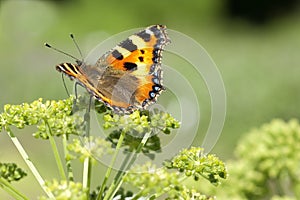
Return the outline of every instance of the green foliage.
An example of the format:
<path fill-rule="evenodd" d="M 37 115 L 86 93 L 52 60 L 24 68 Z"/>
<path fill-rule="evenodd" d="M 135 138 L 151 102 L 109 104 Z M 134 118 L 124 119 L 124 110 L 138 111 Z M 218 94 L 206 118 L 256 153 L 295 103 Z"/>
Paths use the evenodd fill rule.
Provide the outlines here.
<path fill-rule="evenodd" d="M 224 179 L 227 175 L 227 172 L 223 162 L 213 155 L 205 155 L 202 148 L 192 147 L 193 148 L 183 150 L 170 161 L 166 162 L 164 167 L 158 168 L 150 163 L 147 163 L 142 166 L 136 166 L 125 176 L 124 181 L 137 187 L 139 190 L 138 196 L 148 196 L 152 194 L 155 199 L 161 195 L 167 195 L 167 199 L 197 199 L 201 200 L 208 199 L 215 199 L 212 197 L 208 197 L 200 193 L 200 191 L 195 188 L 191 188 L 183 181 L 192 175 L 196 181 L 201 177 L 203 177 L 215 185 L 220 182 L 220 178 Z M 171 171 L 171 169 L 178 169 L 177 172 Z"/>
<path fill-rule="evenodd" d="M 48 139 L 49 136 L 46 130 L 50 129 L 52 134 L 55 136 L 59 136 L 64 134 L 69 135 L 71 134 L 78 135 L 82 132 L 83 119 L 76 115 L 71 115 L 72 111 L 73 97 L 65 100 L 53 101 L 47 101 L 43 103 L 41 98 L 29 104 L 27 102 L 20 105 L 10 105 L 8 104 L 4 106 L 4 112 L 0 116 L 0 128 L 4 127 L 3 128 L 11 134 L 10 126 L 14 126 L 20 129 L 22 129 L 29 125 L 36 125 L 38 129 L 37 133 L 32 134 L 37 138 Z"/>
<path fill-rule="evenodd" d="M 295 200 L 295 198 L 287 196 L 274 196 L 270 199 L 273 200 Z"/>
<path fill-rule="evenodd" d="M 235 153 L 237 160 L 228 162 L 227 165 L 230 176 L 229 180 L 222 185 L 219 189 L 215 191 L 215 194 L 223 198 L 238 199 L 300 199 L 300 178 L 299 180 L 300 167 L 299 163 L 300 157 L 300 125 L 298 121 L 294 119 L 287 122 L 279 119 L 275 119 L 269 123 L 263 125 L 259 128 L 253 130 L 244 137 L 237 146 Z"/>
<path fill-rule="evenodd" d="M 146 143 L 142 148 L 141 151 L 147 156 L 153 159 L 155 155 L 150 152 L 160 152 L 161 149 L 160 140 L 158 136 L 159 135 L 153 135 L 149 137 Z M 137 137 L 130 134 L 126 134 L 124 140 L 122 144 L 123 147 L 125 147 L 124 152 L 132 152 L 138 149 L 139 146 L 143 138 L 144 137 Z M 107 138 L 112 144 L 114 146 L 116 146 L 122 132 L 122 129 L 118 130 L 115 130 L 111 132 Z"/>
<path fill-rule="evenodd" d="M 18 181 L 28 175 L 27 174 L 27 173 L 16 165 L 15 163 L 0 163 L 0 177 L 4 179 L 9 182 L 16 181 Z"/>
<path fill-rule="evenodd" d="M 151 132 L 151 135 L 141 150 L 141 152 L 145 153 L 150 158 L 154 159 L 154 154 L 151 154 L 151 152 L 160 152 L 161 146 L 159 137 L 159 133 L 169 134 L 171 131 L 171 129 L 175 129 L 179 128 L 180 124 L 178 121 L 169 114 L 159 111 L 154 112 L 156 113 L 150 113 L 147 111 L 138 111 L 138 110 L 129 115 L 119 115 L 105 114 L 103 118 L 105 122 L 104 121 L 103 127 L 106 129 L 110 129 L 114 130 L 108 136 L 107 140 L 111 141 L 115 147 L 122 132 L 126 133 L 122 146 L 125 147 L 124 151 L 132 152 L 136 150 L 139 146 L 146 133 Z"/>
<path fill-rule="evenodd" d="M 180 123 L 168 113 L 155 110 L 152 114 L 148 111 L 136 111 L 129 115 L 116 115 L 97 102 L 96 109 L 104 121 L 103 126 L 109 133 L 107 138 L 103 138 L 89 135 L 89 108 L 82 118 L 79 114 L 83 109 L 88 107 L 80 101 L 86 102 L 85 98 L 76 99 L 76 104 L 73 108 L 74 99 L 70 97 L 69 99 L 57 101 L 47 101 L 43 104 L 42 99 L 35 101 L 30 104 L 24 103 L 20 105 L 6 105 L 3 112 L 0 116 L 0 128 L 6 130 L 20 153 L 46 194 L 40 197 L 41 200 L 52 199 L 89 199 L 93 200 L 108 199 L 123 199 L 127 198 L 142 199 L 155 199 L 163 196 L 167 199 L 214 199 L 203 194 L 196 188 L 189 186 L 184 182 L 192 175 L 196 181 L 202 176 L 216 186 L 220 183 L 220 178 L 226 178 L 227 172 L 223 162 L 213 155 L 207 155 L 203 153 L 203 149 L 195 147 L 183 150 L 171 160 L 166 162 L 164 167 L 157 169 L 151 162 L 141 166 L 132 166 L 140 152 L 154 159 L 154 153 L 161 151 L 160 134 L 170 134 L 172 129 L 179 129 Z M 35 125 L 38 131 L 32 135 L 36 138 L 48 139 L 52 148 L 58 169 L 60 173 L 60 180 L 46 181 L 42 180 L 30 159 L 10 127 L 13 126 L 21 129 L 30 125 Z M 16 198 L 28 199 L 12 187 L 9 182 L 13 180 L 18 180 L 27 174 L 13 164 L 5 164 L 0 166 L 2 170 L 2 178 L 6 179 L 8 183 L 0 179 L 10 193 Z M 112 154 L 112 158 L 105 174 L 100 175 L 100 181 L 104 178 L 103 182 L 98 184 L 92 193 L 91 180 L 98 177 L 92 175 L 92 169 L 98 158 L 108 154 Z M 111 177 L 111 172 L 120 149 L 134 153 L 129 157 L 123 159 L 123 166 L 113 179 L 111 184 L 106 183 Z M 83 183 L 74 181 L 72 162 L 78 161 L 83 162 Z M 64 163 L 61 159 L 54 136 L 62 139 L 64 158 Z M 128 184 L 137 187 L 138 193 L 127 190 Z M 78 112 L 74 113 L 74 108 Z M 73 135 L 72 139 L 68 136 Z"/>
<path fill-rule="evenodd" d="M 263 125 L 260 129 L 256 129 L 250 132 L 237 147 L 236 152 L 236 157 L 246 159 L 255 166 L 256 170 L 264 173 L 265 177 L 269 179 L 277 179 L 283 174 L 288 173 L 291 177 L 295 177 L 299 174 L 300 170 L 298 161 L 300 160 L 300 144 L 300 126 L 297 120 L 291 120 L 287 123 L 281 120 L 274 120 L 269 124 Z M 256 139 L 259 138 L 259 141 Z"/>
<path fill-rule="evenodd" d="M 80 140 L 80 139 L 76 138 L 71 141 L 67 146 L 67 150 L 68 148 L 69 152 L 67 155 L 66 160 L 74 160 L 79 159 L 83 163 L 86 158 L 90 158 L 92 160 L 92 164 L 96 162 L 95 158 L 99 158 L 104 155 L 107 154 L 111 154 L 113 153 L 113 149 L 111 147 L 111 143 L 110 143 L 104 139 L 98 137 L 96 138 L 91 136 L 89 137 L 85 137 Z"/>
<path fill-rule="evenodd" d="M 87 193 L 85 193 L 89 190 L 87 188 L 83 188 L 82 183 L 70 181 L 64 181 L 66 180 L 60 181 L 54 180 L 50 182 L 46 182 L 46 185 L 49 190 L 54 194 L 56 200 L 86 200 L 87 198 Z M 51 200 L 54 198 L 48 198 L 44 196 L 43 196 L 38 199 L 43 200 Z"/>
<path fill-rule="evenodd" d="M 127 199 L 125 198 L 128 198 L 133 197 L 134 193 L 133 192 L 128 190 L 127 192 L 123 187 L 120 187 L 116 193 L 115 196 L 116 199 L 125 200 Z M 100 187 L 97 187 L 96 190 L 93 191 L 90 195 L 90 200 L 96 200 L 97 198 L 97 196 L 100 190 Z M 104 193 L 105 195 L 105 191 L 106 192 L 108 188 L 105 188 Z"/>
<path fill-rule="evenodd" d="M 108 114 L 104 115 L 104 118 L 105 122 L 103 125 L 104 129 L 115 128 L 122 129 L 122 131 L 129 132 L 131 134 L 135 133 L 135 135 L 141 134 L 155 130 L 157 130 L 161 131 L 166 134 L 170 133 L 170 129 L 175 129 L 179 128 L 180 124 L 178 121 L 169 114 L 161 111 L 157 111 L 154 113 L 150 113 L 147 111 L 136 111 L 129 115 L 114 115 Z"/>
<path fill-rule="evenodd" d="M 190 149 L 184 149 L 168 163 L 166 163 L 166 166 L 171 169 L 177 169 L 181 172 L 184 172 L 186 176 L 193 176 L 196 181 L 198 180 L 200 176 L 201 176 L 208 180 L 215 185 L 220 185 L 220 178 L 225 179 L 227 176 L 226 168 L 223 162 L 219 160 L 216 156 L 212 155 L 208 155 L 204 154 L 204 149 L 197 147 L 193 147 Z"/>

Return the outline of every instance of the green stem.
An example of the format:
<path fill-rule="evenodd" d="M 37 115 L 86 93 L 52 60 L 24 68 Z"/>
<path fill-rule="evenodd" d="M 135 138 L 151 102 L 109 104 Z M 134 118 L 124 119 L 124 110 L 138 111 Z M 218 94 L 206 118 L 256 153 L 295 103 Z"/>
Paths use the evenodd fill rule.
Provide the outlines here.
<path fill-rule="evenodd" d="M 4 190 L 8 193 L 13 197 L 15 198 L 13 199 L 22 200 L 29 200 L 29 198 L 28 198 L 20 192 L 13 187 L 8 181 L 1 177 L 0 178 L 0 186 L 2 186 L 3 190 Z"/>
<path fill-rule="evenodd" d="M 67 179 L 62 162 L 61 158 L 59 154 L 57 146 L 53 136 L 51 128 L 47 120 L 48 119 L 44 119 L 44 121 L 46 125 L 48 128 L 47 134 L 48 134 L 50 144 L 52 148 L 52 149 L 56 162 L 59 172 L 60 175 L 62 180 L 67 180 Z"/>
<path fill-rule="evenodd" d="M 120 168 L 120 169 L 116 175 L 115 180 L 117 180 L 121 179 L 119 178 L 122 177 L 122 172 L 126 171 L 127 168 L 128 170 L 128 164 L 132 159 L 133 156 L 132 153 L 128 153 L 123 162 Z M 114 181 L 116 182 L 118 181 Z"/>
<path fill-rule="evenodd" d="M 112 183 L 106 193 L 106 197 L 105 195 L 104 200 L 106 200 L 110 198 L 110 197 L 115 194 L 113 194 L 115 190 L 114 190 L 115 188 L 119 188 L 120 187 L 116 187 L 116 184 L 120 183 L 121 178 L 123 177 L 123 173 L 121 173 L 127 169 L 126 166 L 128 166 L 128 162 L 131 160 L 133 155 L 130 153 L 128 153 L 123 162 L 120 168 L 120 169 L 116 175 L 113 182 Z M 116 189 L 117 192 L 118 189 Z"/>
<path fill-rule="evenodd" d="M 87 196 L 89 196 L 90 190 L 91 180 L 92 166 L 91 159 L 90 157 L 86 157 L 84 161 L 83 170 L 83 188 L 86 188 L 87 190 Z M 88 107 L 84 116 L 84 117 L 86 124 L 85 136 L 88 140 L 89 143 L 90 129 L 90 115 L 91 97 L 90 99 L 89 105 Z"/>
<path fill-rule="evenodd" d="M 67 156 L 69 153 L 67 146 L 67 138 L 66 134 L 63 134 L 63 146 L 65 158 L 66 164 L 66 168 L 68 176 L 68 180 L 70 181 L 74 181 L 73 168 L 72 170 L 71 160 L 67 158 Z"/>
<path fill-rule="evenodd" d="M 155 194 L 155 198 L 157 199 L 162 195 L 166 193 L 168 191 L 172 189 L 170 188 L 175 186 L 171 185 L 165 188 L 165 189 L 160 192 Z M 187 178 L 188 180 L 188 176 L 183 176 L 178 178 L 178 183 L 180 183 L 186 180 Z"/>
<path fill-rule="evenodd" d="M 91 170 L 91 160 L 88 156 L 86 159 L 85 157 L 83 168 L 83 187 L 86 188 L 90 188 L 90 184 Z"/>
<path fill-rule="evenodd" d="M 116 159 L 122 144 L 125 137 L 125 133 L 126 132 L 122 131 L 117 144 L 115 153 L 114 154 L 108 169 L 107 170 L 102 184 L 98 195 L 97 198 L 97 200 L 98 200 L 102 199 L 102 195 L 104 191 L 104 189 L 106 185 L 106 183 L 111 173 L 113 165 L 114 165 Z M 106 195 L 104 199 L 106 199 L 107 195 Z"/>
<path fill-rule="evenodd" d="M 126 168 L 120 170 L 117 174 L 115 180 L 111 185 L 107 192 L 106 198 L 103 200 L 112 199 L 115 194 L 118 190 L 122 184 L 123 182 L 123 178 L 128 172 L 128 171 L 135 161 L 138 155 L 139 154 L 146 143 L 151 134 L 151 132 L 147 132 L 144 136 L 136 151 L 130 160 L 130 161 Z M 126 160 L 123 162 L 127 162 L 127 158 Z"/>
<path fill-rule="evenodd" d="M 138 200 L 141 196 L 141 195 L 143 192 L 141 189 L 140 191 L 135 194 L 135 196 L 130 200 Z"/>
<path fill-rule="evenodd" d="M 293 172 L 292 174 L 290 171 L 288 173 L 291 180 L 291 185 L 293 186 L 291 191 L 288 192 L 293 192 L 295 196 L 296 199 L 300 199 L 300 182 L 297 176 L 297 174 L 296 176 Z"/>
<path fill-rule="evenodd" d="M 48 196 L 50 198 L 54 199 L 54 195 L 48 189 L 45 185 L 44 179 L 41 176 L 30 159 L 28 155 L 19 141 L 12 133 L 11 130 L 8 130 L 7 133 L 10 138 L 11 139 L 13 143 L 16 147 L 20 154 L 23 159 L 40 185 L 41 187 Z"/>

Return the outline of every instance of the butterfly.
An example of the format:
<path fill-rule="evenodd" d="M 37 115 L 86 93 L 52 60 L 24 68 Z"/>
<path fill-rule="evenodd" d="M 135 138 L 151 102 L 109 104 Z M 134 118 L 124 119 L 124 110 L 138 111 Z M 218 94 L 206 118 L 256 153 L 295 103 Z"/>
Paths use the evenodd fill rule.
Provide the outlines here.
<path fill-rule="evenodd" d="M 130 36 L 112 49 L 100 57 L 94 65 L 87 64 L 83 61 L 76 61 L 77 64 L 67 63 L 61 63 L 56 66 L 56 70 L 68 76 L 79 84 L 86 88 L 89 93 L 98 100 L 102 102 L 116 113 L 130 114 L 137 109 L 144 109 L 148 106 L 156 102 L 157 98 L 161 93 L 165 89 L 162 84 L 163 73 L 161 67 L 162 53 L 165 47 L 170 41 L 166 30 L 166 26 L 162 25 L 152 25 Z"/>

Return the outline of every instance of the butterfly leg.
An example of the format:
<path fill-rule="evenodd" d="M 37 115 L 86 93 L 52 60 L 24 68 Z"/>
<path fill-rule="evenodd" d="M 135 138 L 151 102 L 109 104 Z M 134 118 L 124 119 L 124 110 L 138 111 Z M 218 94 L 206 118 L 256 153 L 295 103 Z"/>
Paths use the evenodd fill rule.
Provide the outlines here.
<path fill-rule="evenodd" d="M 79 106 L 77 106 L 77 103 L 79 99 L 78 100 L 78 95 L 77 86 L 80 85 L 78 82 L 75 82 L 74 89 L 75 97 L 73 101 L 73 102 L 72 112 L 74 113 L 79 110 Z"/>
<path fill-rule="evenodd" d="M 90 113 L 92 101 L 93 96 L 90 96 L 88 104 L 88 108 L 87 106 L 86 111 L 84 115 L 85 127 L 85 133 L 82 135 L 85 137 L 89 137 L 90 133 Z"/>
<path fill-rule="evenodd" d="M 64 77 L 64 74 L 62 72 L 62 78 L 63 84 L 67 93 L 68 96 L 70 96 L 70 94 L 66 85 Z"/>
<path fill-rule="evenodd" d="M 78 99 L 78 95 L 77 86 L 80 85 L 78 82 L 75 82 L 74 90 L 75 96 L 76 101 Z"/>

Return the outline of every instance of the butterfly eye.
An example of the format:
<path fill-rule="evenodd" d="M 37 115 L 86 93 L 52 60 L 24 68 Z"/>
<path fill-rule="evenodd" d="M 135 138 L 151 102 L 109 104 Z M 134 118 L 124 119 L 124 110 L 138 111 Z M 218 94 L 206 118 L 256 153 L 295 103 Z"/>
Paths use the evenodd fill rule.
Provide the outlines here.
<path fill-rule="evenodd" d="M 81 66 L 83 63 L 82 61 L 78 60 L 76 60 L 77 65 Z"/>

